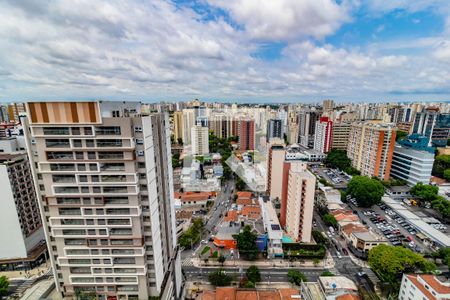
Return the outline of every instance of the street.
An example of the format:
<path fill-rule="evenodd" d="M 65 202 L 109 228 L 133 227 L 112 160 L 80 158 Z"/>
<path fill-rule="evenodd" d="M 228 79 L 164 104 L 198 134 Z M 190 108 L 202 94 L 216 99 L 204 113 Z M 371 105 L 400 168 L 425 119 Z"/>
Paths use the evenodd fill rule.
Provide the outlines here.
<path fill-rule="evenodd" d="M 203 240 L 208 240 L 211 235 L 214 231 L 214 227 L 219 224 L 221 219 L 226 213 L 230 207 L 232 203 L 232 196 L 234 191 L 235 185 L 233 180 L 226 182 L 217 196 L 209 212 L 204 218 L 206 222 L 200 241 Z M 181 252 L 181 256 L 182 260 L 188 258 L 192 257 L 194 252 L 199 246 L 199 244 L 196 244 L 193 249 L 186 249 Z M 222 201 L 225 204 L 221 205 Z"/>

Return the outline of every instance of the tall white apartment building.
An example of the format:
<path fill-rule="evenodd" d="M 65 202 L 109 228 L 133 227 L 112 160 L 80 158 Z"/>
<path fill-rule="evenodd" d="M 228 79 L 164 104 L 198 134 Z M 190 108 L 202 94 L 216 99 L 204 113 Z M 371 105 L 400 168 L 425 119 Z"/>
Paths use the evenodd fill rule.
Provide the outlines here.
<path fill-rule="evenodd" d="M 286 152 L 284 147 L 284 143 L 271 143 L 268 145 L 267 160 L 267 192 L 270 196 L 271 200 L 277 198 L 281 200 L 282 193 L 283 171 L 283 165 L 285 158 Z"/>
<path fill-rule="evenodd" d="M 192 154 L 195 155 L 204 155 L 209 153 L 209 134 L 208 127 L 205 127 L 198 125 L 191 127 L 191 139 L 192 145 L 191 143 Z"/>
<path fill-rule="evenodd" d="M 281 206 L 281 218 L 280 222 L 284 227 L 289 236 L 299 242 L 311 242 L 311 237 L 312 223 L 314 204 L 314 195 L 316 178 L 307 169 L 307 165 L 305 162 L 297 161 L 285 161 L 283 169 L 283 176 L 285 179 L 283 182 L 283 194 Z"/>
<path fill-rule="evenodd" d="M 44 260 L 46 249 L 44 232 L 38 206 L 33 179 L 28 158 L 25 152 L 17 152 L 13 153 L 0 153 L 0 189 L 2 194 L 0 204 L 0 216 L 3 226 L 0 226 L 0 262 L 2 268 L 9 269 L 14 266 L 23 265 L 30 268 L 39 264 L 39 260 Z"/>
<path fill-rule="evenodd" d="M 362 176 L 363 175 L 371 177 L 375 176 L 383 180 L 389 180 L 396 135 L 396 129 L 394 124 L 374 121 L 368 121 L 366 122 L 357 122 L 352 124 L 349 136 L 347 150 L 347 156 L 352 160 L 352 166 L 360 171 Z"/>
<path fill-rule="evenodd" d="M 164 299 L 179 299 L 181 291 L 181 265 L 177 246 L 173 197 L 170 151 L 170 125 L 166 114 L 141 115 L 141 103 L 110 102 L 33 102 L 27 104 L 28 117 L 24 121 L 28 152 L 33 168 L 33 175 L 36 187 L 57 290 L 64 296 L 74 296 L 77 292 L 97 294 L 98 299 L 148 299 L 151 295 Z"/>
<path fill-rule="evenodd" d="M 327 153 L 331 150 L 331 146 L 333 123 L 328 117 L 321 117 L 319 121 L 315 123 L 317 124 L 315 125 L 314 146 L 314 150 L 319 151 L 323 153 Z"/>
<path fill-rule="evenodd" d="M 196 125 L 196 119 L 195 110 L 191 108 L 187 109 L 184 109 L 183 112 L 183 131 L 182 129 L 183 135 L 183 143 L 186 144 L 190 144 L 191 142 L 191 128 Z"/>

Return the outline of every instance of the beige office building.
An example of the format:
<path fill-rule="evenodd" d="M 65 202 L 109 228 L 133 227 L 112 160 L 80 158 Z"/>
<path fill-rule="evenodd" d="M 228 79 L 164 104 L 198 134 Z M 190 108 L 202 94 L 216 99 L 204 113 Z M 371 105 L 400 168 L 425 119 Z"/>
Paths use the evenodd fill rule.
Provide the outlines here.
<path fill-rule="evenodd" d="M 191 146 L 192 154 L 195 155 L 204 155 L 209 153 L 209 134 L 208 127 L 205 127 L 197 125 L 191 128 L 191 136 L 192 142 Z"/>
<path fill-rule="evenodd" d="M 347 149 L 347 156 L 352 160 L 352 166 L 360 171 L 362 176 L 363 175 L 371 177 L 375 176 L 383 180 L 389 180 L 396 135 L 396 129 L 393 123 L 385 123 L 378 121 L 367 121 L 365 122 L 361 122 L 353 123 L 350 131 Z"/>
<path fill-rule="evenodd" d="M 281 200 L 282 193 L 283 177 L 283 164 L 285 160 L 285 152 L 284 143 L 280 142 L 281 143 L 272 143 L 268 145 L 267 164 L 267 192 L 272 200 L 277 198 Z"/>
<path fill-rule="evenodd" d="M 351 123 L 333 123 L 333 130 L 331 140 L 332 138 L 331 144 L 331 148 L 334 149 L 343 150 L 347 151 L 348 141 L 351 127 Z"/>
<path fill-rule="evenodd" d="M 176 143 L 180 139 L 183 141 L 184 120 L 182 111 L 175 111 L 173 115 L 173 132 Z"/>
<path fill-rule="evenodd" d="M 168 299 L 179 299 L 181 291 L 181 265 L 177 246 L 173 200 L 172 173 L 170 154 L 170 125 L 166 114 L 141 115 L 141 103 L 125 102 L 36 102 L 27 104 L 28 117 L 24 124 L 27 137 L 27 146 L 33 169 L 33 175 L 38 194 L 42 218 L 57 290 L 64 296 L 73 297 L 77 293 L 95 293 L 98 299 L 147 299 L 152 296 Z"/>
<path fill-rule="evenodd" d="M 281 207 L 281 218 L 280 222 L 290 237 L 299 242 L 305 242 L 307 243 L 311 241 L 312 222 L 314 205 L 314 198 L 316 178 L 308 171 L 306 162 L 296 161 L 285 161 L 283 169 L 283 178 L 284 176 L 283 193 Z"/>

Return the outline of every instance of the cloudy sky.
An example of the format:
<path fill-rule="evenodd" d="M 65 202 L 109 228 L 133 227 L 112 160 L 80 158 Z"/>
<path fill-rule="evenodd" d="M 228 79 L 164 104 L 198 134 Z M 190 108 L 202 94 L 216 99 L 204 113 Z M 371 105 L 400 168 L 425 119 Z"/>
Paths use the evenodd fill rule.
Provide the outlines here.
<path fill-rule="evenodd" d="M 59 0 L 11 0 L 0 2 L 0 102 L 28 100 L 86 99 L 139 100 L 148 101 L 192 99 L 242 101 L 316 101 L 327 98 L 343 101 L 450 100 L 450 0 L 224 0 L 172 1 L 146 0 L 127 1 Z"/>

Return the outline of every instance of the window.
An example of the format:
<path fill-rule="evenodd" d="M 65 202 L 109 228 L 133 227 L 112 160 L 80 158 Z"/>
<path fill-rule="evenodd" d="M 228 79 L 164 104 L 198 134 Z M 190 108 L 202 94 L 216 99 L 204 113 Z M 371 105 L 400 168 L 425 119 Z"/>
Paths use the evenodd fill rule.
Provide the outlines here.
<path fill-rule="evenodd" d="M 104 199 L 104 203 L 107 204 L 129 204 L 129 201 L 128 197 L 105 197 Z"/>
<path fill-rule="evenodd" d="M 78 171 L 86 171 L 86 165 L 84 164 L 77 164 Z"/>
<path fill-rule="evenodd" d="M 92 127 L 84 127 L 84 134 L 87 135 L 92 135 Z"/>
<path fill-rule="evenodd" d="M 82 219 L 62 219 L 61 222 L 62 225 L 84 225 L 84 220 Z"/>
<path fill-rule="evenodd" d="M 127 187 L 125 186 L 113 186 L 109 187 L 103 187 L 103 192 L 106 193 L 127 193 L 128 191 Z"/>
<path fill-rule="evenodd" d="M 69 135 L 69 128 L 67 127 L 44 127 L 43 130 L 44 135 Z"/>
<path fill-rule="evenodd" d="M 114 228 L 110 229 L 110 234 L 113 235 L 131 235 L 132 233 L 132 229 L 130 228 Z"/>
<path fill-rule="evenodd" d="M 135 264 L 135 258 L 131 258 L 125 257 L 123 258 L 114 258 L 113 263 L 116 264 Z"/>
<path fill-rule="evenodd" d="M 96 158 L 96 153 L 94 152 L 88 152 L 88 159 L 90 159 L 95 160 Z"/>
<path fill-rule="evenodd" d="M 124 156 L 123 152 L 99 152 L 98 155 L 99 159 L 123 159 L 124 157 Z"/>
<path fill-rule="evenodd" d="M 94 140 L 90 139 L 87 139 L 86 142 L 86 147 L 92 148 L 93 146 L 94 148 L 95 143 L 94 145 Z"/>
<path fill-rule="evenodd" d="M 81 213 L 80 208 L 59 208 L 59 215 L 81 215 Z"/>
<path fill-rule="evenodd" d="M 53 171 L 75 171 L 75 165 L 73 164 L 50 164 L 50 170 Z"/>
<path fill-rule="evenodd" d="M 130 209 L 128 208 L 110 208 L 106 209 L 106 214 L 109 215 L 129 215 L 130 213 Z"/>
<path fill-rule="evenodd" d="M 76 152 L 75 155 L 76 155 L 76 159 L 79 160 L 83 160 L 84 158 L 84 153 L 82 152 Z"/>
<path fill-rule="evenodd" d="M 97 164 L 89 164 L 89 170 L 92 171 L 97 171 Z"/>
<path fill-rule="evenodd" d="M 54 183 L 71 183 L 76 181 L 75 179 L 75 175 L 52 175 L 52 179 Z"/>
<path fill-rule="evenodd" d="M 72 193 L 79 193 L 78 187 L 54 187 L 55 193 L 69 194 Z"/>
<path fill-rule="evenodd" d="M 102 182 L 126 182 L 126 176 L 124 175 L 103 175 L 101 176 Z"/>
<path fill-rule="evenodd" d="M 97 147 L 122 147 L 122 140 L 120 139 L 99 139 L 95 142 L 97 142 Z"/>
<path fill-rule="evenodd" d="M 50 160 L 72 160 L 73 158 L 73 153 L 71 152 L 55 152 L 51 151 L 53 152 L 47 152 L 47 159 Z"/>
<path fill-rule="evenodd" d="M 72 127 L 72 135 L 80 135 L 80 128 L 78 127 Z"/>
<path fill-rule="evenodd" d="M 100 167 L 101 171 L 125 171 L 125 164 L 123 163 L 102 163 L 104 164 L 100 164 Z"/>
<path fill-rule="evenodd" d="M 45 141 L 46 143 L 46 147 L 51 148 L 69 148 L 70 146 L 69 139 L 46 139 Z"/>
<path fill-rule="evenodd" d="M 90 267 L 71 267 L 70 269 L 70 273 L 73 274 L 91 274 L 91 270 Z M 78 250 L 71 250 L 72 251 L 80 251 Z M 68 250 L 67 251 L 68 254 L 70 250 Z"/>
<path fill-rule="evenodd" d="M 130 225 L 130 220 L 128 219 L 108 219 L 108 225 Z"/>
<path fill-rule="evenodd" d="M 73 140 L 73 147 L 77 147 L 78 148 L 82 147 L 82 141 L 78 139 L 77 140 Z"/>
<path fill-rule="evenodd" d="M 121 135 L 121 130 L 119 126 L 100 126 L 102 127 L 98 127 L 95 129 L 96 135 Z"/>
<path fill-rule="evenodd" d="M 86 243 L 85 239 L 64 239 L 65 246 L 66 245 L 85 245 Z"/>
<path fill-rule="evenodd" d="M 80 198 L 56 198 L 57 202 L 57 204 L 81 204 L 81 202 Z"/>

